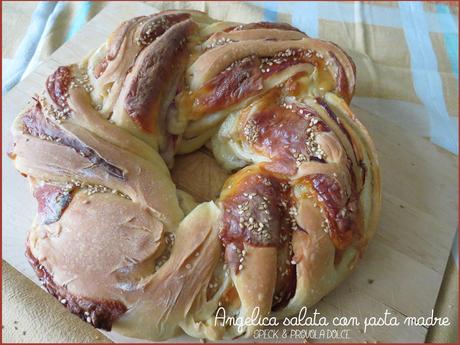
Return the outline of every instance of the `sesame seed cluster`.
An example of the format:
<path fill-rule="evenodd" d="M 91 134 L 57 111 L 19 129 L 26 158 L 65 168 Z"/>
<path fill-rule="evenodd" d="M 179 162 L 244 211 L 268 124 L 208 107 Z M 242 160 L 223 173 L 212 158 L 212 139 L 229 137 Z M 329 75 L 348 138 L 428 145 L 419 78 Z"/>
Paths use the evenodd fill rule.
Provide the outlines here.
<path fill-rule="evenodd" d="M 157 38 L 167 31 L 170 27 L 179 22 L 189 17 L 189 15 L 184 13 L 180 13 L 176 14 L 169 14 L 164 15 L 156 16 L 151 19 L 147 20 L 143 20 L 139 22 L 139 27 L 141 27 L 141 30 L 137 37 L 135 42 L 139 46 L 143 47 L 148 45 L 155 41 Z"/>
<path fill-rule="evenodd" d="M 48 117 L 54 119 L 59 125 L 63 121 L 67 119 L 71 116 L 71 111 L 69 107 L 66 107 L 62 109 L 57 108 L 57 107 L 50 103 L 48 101 L 44 96 L 40 96 L 39 101 L 42 107 L 43 111 L 47 116 Z M 68 96 L 69 95 L 64 95 L 62 97 L 67 100 Z"/>
<path fill-rule="evenodd" d="M 321 125 L 325 126 L 321 119 L 315 114 L 311 111 L 304 109 L 300 106 L 297 105 L 300 103 L 294 104 L 289 102 L 283 101 L 280 106 L 291 111 L 302 117 L 306 119 L 307 125 L 305 131 L 305 142 L 306 155 L 300 152 L 293 151 L 293 156 L 295 159 L 297 166 L 299 166 L 304 162 L 310 161 L 310 157 L 314 157 L 320 160 L 325 160 L 327 156 L 323 149 L 320 146 L 317 140 L 318 129 L 318 125 L 321 121 Z"/>
<path fill-rule="evenodd" d="M 223 199 L 224 215 L 224 222 L 221 231 L 221 238 L 226 249 L 231 252 L 230 266 L 236 274 L 244 269 L 247 252 L 244 243 L 258 247 L 274 247 L 279 248 L 286 247 L 288 258 L 293 257 L 291 241 L 292 232 L 300 229 L 297 223 L 297 207 L 291 199 L 291 185 L 286 181 L 280 180 L 276 177 L 266 172 L 256 172 L 249 175 L 232 188 L 236 188 L 236 192 Z M 291 270 L 282 263 L 282 272 Z"/>
<path fill-rule="evenodd" d="M 212 49 L 216 47 L 225 45 L 230 43 L 235 42 L 235 41 L 229 38 L 221 37 L 223 38 L 219 38 L 210 42 L 206 45 L 205 44 L 205 49 Z"/>
<path fill-rule="evenodd" d="M 164 237 L 164 242 L 166 246 L 161 255 L 155 262 L 155 268 L 154 266 L 155 271 L 157 271 L 166 263 L 169 258 L 171 254 L 171 252 L 175 242 L 175 234 L 171 232 L 167 232 Z"/>
<path fill-rule="evenodd" d="M 136 44 L 139 46 L 145 46 L 151 44 L 160 34 L 165 32 L 171 25 L 171 23 L 167 16 L 159 16 L 159 17 L 149 21 L 145 24 L 140 34 L 136 40 Z M 139 24 L 143 25 L 144 21 Z"/>
<path fill-rule="evenodd" d="M 298 168 L 305 162 L 311 161 L 312 159 L 322 161 L 327 160 L 327 154 L 318 142 L 318 134 L 329 129 L 317 114 L 311 109 L 307 107 L 299 100 L 294 97 L 290 97 L 290 100 L 280 100 L 280 107 L 287 110 L 299 117 L 289 118 L 283 114 L 280 110 L 275 107 L 261 108 L 253 112 L 251 116 L 243 122 L 242 129 L 242 135 L 247 145 L 258 150 L 258 152 L 263 152 L 271 158 L 280 157 L 286 155 L 295 162 L 295 166 Z"/>
<path fill-rule="evenodd" d="M 317 62 L 312 60 L 312 58 L 322 59 L 323 55 L 319 52 L 311 49 L 307 49 L 305 50 L 297 48 L 288 48 L 282 51 L 281 51 L 270 57 L 264 57 L 261 59 L 261 63 L 259 67 L 262 73 L 271 73 L 272 69 L 278 66 L 284 65 L 287 63 L 292 64 L 301 63 L 305 63 L 307 62 L 316 64 Z"/>
<path fill-rule="evenodd" d="M 91 84 L 86 69 L 77 67 L 75 65 L 70 68 L 66 68 L 67 73 L 63 74 L 57 72 L 49 77 L 47 81 L 48 87 L 48 92 L 51 99 L 54 99 L 54 104 L 50 103 L 44 93 L 37 98 L 46 116 L 52 118 L 59 124 L 68 119 L 72 114 L 72 110 L 69 106 L 68 101 L 70 96 L 68 91 L 78 88 L 83 88 L 88 93 L 92 92 L 94 88 Z M 63 81 L 63 77 L 69 80 L 68 86 L 62 83 Z"/>
<path fill-rule="evenodd" d="M 242 271 L 244 267 L 244 263 L 246 254 L 247 253 L 245 249 L 239 250 L 241 249 L 237 248 L 235 249 L 237 256 L 238 254 L 239 259 L 239 263 L 237 272 L 238 272 Z"/>
<path fill-rule="evenodd" d="M 246 122 L 246 123 L 243 129 L 243 134 L 245 138 L 248 143 L 255 143 L 257 140 L 259 136 L 259 129 L 257 126 L 256 122 L 252 119 L 251 119 Z"/>
<path fill-rule="evenodd" d="M 255 55 L 251 55 L 244 58 L 237 60 L 233 62 L 228 66 L 220 73 L 231 71 L 238 66 L 244 65 L 245 64 L 249 64 L 249 65 L 258 59 L 259 58 Z"/>
<path fill-rule="evenodd" d="M 74 89 L 80 87 L 84 89 L 85 91 L 89 93 L 93 91 L 94 89 L 93 85 L 91 85 L 88 74 L 86 70 L 87 69 L 80 68 L 82 69 L 76 69 L 77 72 L 73 75 L 72 79 L 69 86 L 70 89 Z"/>
<path fill-rule="evenodd" d="M 122 197 L 128 200 L 132 200 L 128 195 L 118 190 L 109 188 L 109 187 L 99 184 L 93 184 L 82 181 L 73 178 L 70 182 L 66 183 L 63 189 L 64 193 L 70 193 L 76 189 L 80 190 L 87 195 L 90 196 L 97 193 L 110 193 L 110 194 Z"/>
<path fill-rule="evenodd" d="M 269 209 L 271 202 L 266 196 L 252 192 L 250 193 L 243 193 L 243 195 L 247 200 L 237 206 L 239 217 L 239 225 L 241 229 L 246 230 L 251 234 L 251 238 L 258 243 L 261 243 L 262 245 L 270 243 L 273 239 L 269 227 L 270 223 L 273 219 Z"/>
<path fill-rule="evenodd" d="M 302 50 L 298 49 L 291 49 L 289 48 L 285 50 L 277 53 L 272 57 L 265 57 L 261 59 L 260 69 L 262 73 L 269 73 L 272 66 L 276 65 L 280 65 L 289 61 L 298 61 L 301 57 Z"/>

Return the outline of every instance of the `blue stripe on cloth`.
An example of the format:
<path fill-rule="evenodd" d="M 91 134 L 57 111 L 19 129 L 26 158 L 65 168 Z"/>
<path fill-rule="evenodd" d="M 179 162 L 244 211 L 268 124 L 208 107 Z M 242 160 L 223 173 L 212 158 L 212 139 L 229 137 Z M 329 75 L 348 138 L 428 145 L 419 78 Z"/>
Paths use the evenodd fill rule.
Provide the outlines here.
<path fill-rule="evenodd" d="M 312 37 L 318 37 L 318 29 L 319 25 L 318 20 L 318 4 L 315 2 L 274 2 L 268 1 L 262 3 L 265 11 L 267 10 L 279 12 L 289 13 L 292 17 L 292 24 L 307 34 Z M 256 2 L 252 2 L 257 6 L 260 6 L 260 3 Z"/>
<path fill-rule="evenodd" d="M 458 54 L 459 46 L 458 42 L 459 38 L 457 34 L 447 32 L 443 34 L 444 38 L 444 43 L 448 57 L 452 67 L 453 72 L 458 80 Z M 448 14 L 450 16 L 450 20 L 447 24 L 455 23 L 453 17 L 452 17 L 448 6 L 443 4 L 437 4 L 436 7 L 438 13 Z M 440 23 L 446 25 L 445 20 Z"/>
<path fill-rule="evenodd" d="M 319 38 L 319 25 L 318 10 L 318 6 L 316 2 L 310 2 L 298 3 L 294 2 L 290 4 L 290 8 L 292 12 L 292 21 L 293 25 L 298 27 L 302 29 L 308 35 L 315 38 Z"/>
<path fill-rule="evenodd" d="M 369 4 L 357 3 L 321 2 L 319 4 L 319 18 L 322 19 L 343 21 L 352 23 L 361 22 L 372 25 L 380 25 L 389 27 L 400 28 L 403 26 L 403 20 L 401 16 L 401 12 L 399 8 L 387 7 Z M 439 25 L 439 22 L 446 23 L 450 16 L 446 14 L 426 12 L 425 14 L 427 27 L 430 32 L 453 33 L 458 33 L 458 29 L 456 25 L 452 23 L 449 23 L 445 25 Z M 355 11 L 357 6 L 362 7 L 362 16 L 357 19 Z"/>
<path fill-rule="evenodd" d="M 411 57 L 411 65 L 413 81 L 415 90 L 419 98 L 428 110 L 431 118 L 430 128 L 431 140 L 435 143 L 457 154 L 458 154 L 458 135 L 457 128 L 452 127 L 444 99 L 442 81 L 438 69 L 437 61 L 430 38 L 422 2 L 399 2 L 404 33 Z"/>
<path fill-rule="evenodd" d="M 23 74 L 34 54 L 48 20 L 56 5 L 56 2 L 40 2 L 32 15 L 31 22 L 24 37 L 21 42 L 13 58 L 12 66 L 9 72 L 4 85 L 2 85 L 2 94 L 11 89 L 21 78 Z"/>
<path fill-rule="evenodd" d="M 264 6 L 264 11 L 263 13 L 264 21 L 272 22 L 276 22 L 278 19 L 278 15 L 277 11 L 274 10 Z"/>
<path fill-rule="evenodd" d="M 54 27 L 57 20 L 63 13 L 70 3 L 63 1 L 58 1 L 53 11 L 49 17 L 47 21 L 42 35 L 36 49 L 34 55 L 28 64 L 28 65 L 21 78 L 21 81 L 25 77 L 36 67 L 39 62 L 40 58 L 41 50 L 46 43 L 48 39 L 49 35 L 51 31 Z"/>
<path fill-rule="evenodd" d="M 346 3 L 326 1 L 312 2 L 286 2 L 282 1 L 278 2 L 263 2 L 251 1 L 253 5 L 270 9 L 276 11 L 279 6 L 279 12 L 290 13 L 293 17 L 298 17 L 300 21 L 304 15 L 306 19 L 311 18 L 312 14 L 304 12 L 308 6 L 316 10 L 317 14 L 314 18 L 353 23 L 361 22 L 372 25 L 379 25 L 388 27 L 401 28 L 403 24 L 399 8 L 394 8 L 362 3 Z M 458 29 L 456 24 L 450 21 L 452 15 L 445 13 L 435 13 L 425 12 L 427 26 L 430 32 L 453 33 L 458 35 Z M 318 36 L 310 34 L 315 37 Z"/>
<path fill-rule="evenodd" d="M 87 22 L 91 8 L 92 4 L 91 1 L 86 1 L 79 3 L 77 10 L 77 11 L 74 17 L 70 28 L 66 36 L 66 41 L 70 39 L 74 34 L 78 32 L 83 25 Z"/>

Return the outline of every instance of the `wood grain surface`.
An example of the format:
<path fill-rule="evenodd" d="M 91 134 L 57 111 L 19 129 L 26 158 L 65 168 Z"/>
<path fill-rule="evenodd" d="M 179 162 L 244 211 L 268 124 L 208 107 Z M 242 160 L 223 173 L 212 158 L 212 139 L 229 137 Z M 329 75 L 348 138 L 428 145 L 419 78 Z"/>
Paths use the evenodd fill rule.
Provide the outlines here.
<path fill-rule="evenodd" d="M 335 315 L 356 316 L 361 319 L 367 316 L 382 316 L 386 309 L 402 320 L 406 316 L 429 316 L 434 307 L 450 250 L 457 222 L 457 161 L 455 156 L 429 142 L 429 140 L 412 134 L 397 125 L 357 107 L 351 107 L 369 130 L 377 148 L 382 172 L 383 207 L 379 229 L 355 272 L 339 287 L 314 307 L 331 320 Z M 21 110 L 33 94 L 43 89 L 45 79 L 57 66 L 77 61 L 104 41 L 109 34 L 121 21 L 136 15 L 151 13 L 156 10 L 142 4 L 115 4 L 107 7 L 91 21 L 70 41 L 56 51 L 50 59 L 6 95 L 3 102 L 2 138 L 3 142 L 3 224 L 2 240 L 3 258 L 18 270 L 31 279 L 37 281 L 23 254 L 26 235 L 36 210 L 36 206 L 24 178 L 14 170 L 12 162 L 7 158 L 6 153 L 10 139 L 9 129 L 13 119 Z M 192 154 L 178 157 L 172 175 L 178 187 L 190 193 L 199 201 L 215 199 L 228 175 L 214 160 L 211 153 L 205 148 Z M 428 330 L 424 327 L 374 327 L 364 333 L 362 327 L 351 327 L 349 335 L 352 341 L 407 342 L 423 342 Z M 113 332 L 105 334 L 114 341 L 122 341 L 127 339 Z M 189 337 L 183 336 L 173 341 L 192 341 Z"/>

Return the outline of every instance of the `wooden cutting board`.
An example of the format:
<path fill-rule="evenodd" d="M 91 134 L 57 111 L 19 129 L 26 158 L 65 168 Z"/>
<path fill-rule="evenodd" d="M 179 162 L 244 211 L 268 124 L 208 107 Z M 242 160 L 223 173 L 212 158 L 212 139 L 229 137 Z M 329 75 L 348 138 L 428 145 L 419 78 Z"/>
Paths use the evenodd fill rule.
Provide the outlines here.
<path fill-rule="evenodd" d="M 362 321 L 365 317 L 380 316 L 387 310 L 402 322 L 405 316 L 429 316 L 435 304 L 457 223 L 457 160 L 455 156 L 430 143 L 428 139 L 416 136 L 398 126 L 353 105 L 353 110 L 367 127 L 375 141 L 381 165 L 383 190 L 383 205 L 379 229 L 356 271 L 339 287 L 314 307 L 331 321 L 334 316 L 355 316 Z M 78 61 L 88 52 L 100 45 L 121 21 L 137 15 L 152 13 L 156 10 L 143 4 L 111 4 L 85 26 L 73 39 L 62 46 L 51 57 L 4 97 L 2 130 L 3 214 L 2 246 L 4 259 L 32 280 L 37 281 L 24 256 L 24 241 L 36 210 L 36 206 L 25 180 L 15 169 L 5 153 L 11 138 L 9 130 L 14 117 L 20 112 L 33 94 L 42 90 L 45 78 L 58 66 Z M 192 154 L 178 157 L 172 175 L 178 187 L 194 195 L 198 201 L 213 199 L 217 196 L 227 173 L 216 164 L 209 151 L 203 149 Z M 423 342 L 427 331 L 425 327 L 401 327 L 373 327 L 364 334 L 362 326 L 343 328 L 350 329 L 349 335 L 352 341 L 387 342 Z M 113 332 L 104 333 L 115 341 L 128 340 Z M 173 341 L 193 341 L 189 337 L 183 336 Z M 295 339 L 272 339 L 272 341 L 300 341 Z"/>

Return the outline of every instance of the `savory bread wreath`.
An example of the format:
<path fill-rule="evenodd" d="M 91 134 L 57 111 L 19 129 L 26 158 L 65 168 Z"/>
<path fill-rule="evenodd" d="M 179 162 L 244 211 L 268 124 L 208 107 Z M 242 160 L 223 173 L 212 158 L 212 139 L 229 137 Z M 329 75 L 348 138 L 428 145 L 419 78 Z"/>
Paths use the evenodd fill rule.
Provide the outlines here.
<path fill-rule="evenodd" d="M 254 327 L 239 328 L 214 322 L 217 309 L 223 306 L 227 316 L 249 317 L 257 307 L 260 317 L 271 315 L 282 317 L 297 313 L 301 307 L 315 304 L 351 272 L 376 228 L 380 206 L 380 179 L 376 151 L 368 133 L 348 107 L 355 87 L 355 67 L 350 57 L 334 44 L 311 38 L 288 24 L 268 23 L 239 24 L 217 21 L 198 11 L 168 11 L 124 21 L 103 45 L 80 63 L 58 68 L 47 80 L 44 93 L 35 96 L 25 111 L 16 118 L 13 128 L 14 144 L 10 155 L 20 173 L 27 177 L 38 204 L 38 213 L 27 241 L 27 256 L 45 288 L 72 312 L 98 328 L 114 329 L 125 335 L 144 339 L 163 340 L 184 332 L 194 337 L 213 339 L 252 334 Z M 219 200 L 196 204 L 190 196 L 176 189 L 169 172 L 175 155 L 193 152 L 207 143 L 221 166 L 236 172 L 225 182 Z"/>

